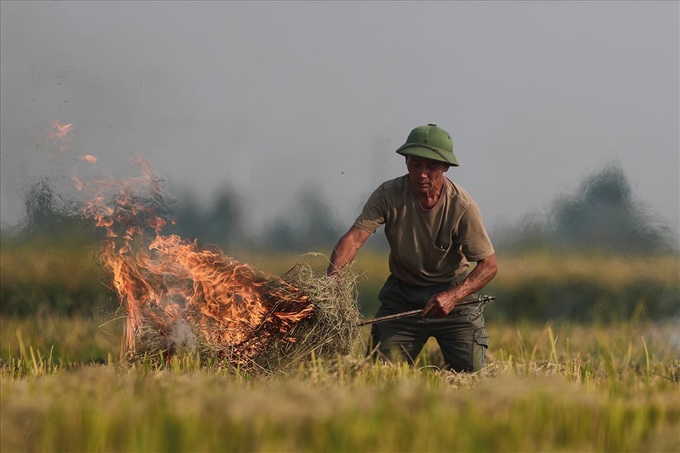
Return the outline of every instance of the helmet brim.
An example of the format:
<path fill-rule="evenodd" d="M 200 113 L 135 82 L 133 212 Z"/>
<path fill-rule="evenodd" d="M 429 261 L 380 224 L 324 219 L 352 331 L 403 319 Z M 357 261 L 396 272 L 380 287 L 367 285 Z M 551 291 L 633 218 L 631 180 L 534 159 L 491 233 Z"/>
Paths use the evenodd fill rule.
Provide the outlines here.
<path fill-rule="evenodd" d="M 451 166 L 460 166 L 455 156 L 452 152 L 439 149 L 435 147 L 425 147 L 421 144 L 405 144 L 396 151 L 399 154 L 404 156 L 411 155 L 445 163 Z"/>

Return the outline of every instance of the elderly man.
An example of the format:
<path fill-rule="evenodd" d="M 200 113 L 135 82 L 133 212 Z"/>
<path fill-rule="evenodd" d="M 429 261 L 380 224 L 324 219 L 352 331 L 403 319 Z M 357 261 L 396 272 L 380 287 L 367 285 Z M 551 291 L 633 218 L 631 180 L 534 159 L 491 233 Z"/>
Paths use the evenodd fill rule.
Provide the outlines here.
<path fill-rule="evenodd" d="M 422 308 L 421 316 L 406 317 L 373 324 L 369 352 L 387 360 L 413 363 L 430 337 L 436 338 L 447 366 L 456 371 L 477 371 L 485 365 L 488 336 L 481 312 L 474 313 L 479 291 L 493 279 L 497 272 L 497 258 L 484 226 L 479 208 L 467 191 L 443 175 L 452 166 L 458 166 L 450 134 L 433 123 L 413 129 L 397 153 L 405 156 L 408 174 L 382 183 L 371 195 L 349 231 L 340 238 L 332 253 L 327 275 L 334 275 L 352 261 L 369 236 L 381 225 L 385 225 L 385 234 L 390 245 L 389 266 L 390 274 L 378 296 L 381 304 L 375 316 L 380 317 Z"/>

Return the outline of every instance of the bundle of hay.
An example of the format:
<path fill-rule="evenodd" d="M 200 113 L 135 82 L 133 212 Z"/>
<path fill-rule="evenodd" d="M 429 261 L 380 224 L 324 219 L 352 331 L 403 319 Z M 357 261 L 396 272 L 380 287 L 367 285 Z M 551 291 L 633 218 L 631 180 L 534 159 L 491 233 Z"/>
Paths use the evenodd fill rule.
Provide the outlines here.
<path fill-rule="evenodd" d="M 308 262 L 300 262 L 281 278 L 222 255 L 218 250 L 199 249 L 196 243 L 188 243 L 175 239 L 171 246 L 157 247 L 153 258 L 119 260 L 114 274 L 127 276 L 119 290 L 128 318 L 124 342 L 124 357 L 129 362 L 167 360 L 177 354 L 196 353 L 201 361 L 258 372 L 267 372 L 294 364 L 312 355 L 330 357 L 348 354 L 356 344 L 359 337 L 358 327 L 359 315 L 356 296 L 356 275 L 349 268 L 336 278 L 315 273 Z"/>
<path fill-rule="evenodd" d="M 171 220 L 165 217 L 167 199 L 161 180 L 154 175 L 147 162 L 140 158 L 138 163 L 142 176 L 120 180 L 106 178 L 92 183 L 87 191 L 92 194 L 82 211 L 84 216 L 94 220 L 96 226 L 105 230 L 106 235 L 100 256 L 103 264 L 112 274 L 112 282 L 127 317 L 120 355 L 129 362 L 163 360 L 185 352 L 198 354 L 202 361 L 255 370 L 270 370 L 288 364 L 313 352 L 318 355 L 347 354 L 358 337 L 357 323 L 359 316 L 356 301 L 356 276 L 348 270 L 337 279 L 314 274 L 308 264 L 300 263 L 283 277 L 272 275 L 224 255 L 216 246 L 204 247 L 175 235 L 163 235 L 162 231 Z"/>
<path fill-rule="evenodd" d="M 357 275 L 349 268 L 336 277 L 315 274 L 308 263 L 299 263 L 283 278 L 298 288 L 313 301 L 314 308 L 310 317 L 295 325 L 290 333 L 294 341 L 290 343 L 283 342 L 265 351 L 258 359 L 269 366 L 294 363 L 309 356 L 313 352 L 318 357 L 332 357 L 349 354 L 359 340 L 359 326 L 360 314 L 358 309 L 356 285 Z"/>

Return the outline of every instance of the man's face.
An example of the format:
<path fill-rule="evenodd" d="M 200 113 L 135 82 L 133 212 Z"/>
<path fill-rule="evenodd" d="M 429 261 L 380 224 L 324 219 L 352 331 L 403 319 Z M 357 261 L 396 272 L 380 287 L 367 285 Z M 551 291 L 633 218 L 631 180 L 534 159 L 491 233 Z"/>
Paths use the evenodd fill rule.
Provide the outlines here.
<path fill-rule="evenodd" d="M 406 163 L 410 181 L 415 191 L 422 193 L 430 193 L 436 188 L 440 188 L 443 184 L 444 178 L 443 173 L 448 170 L 448 165 L 438 161 L 411 155 L 406 156 Z"/>

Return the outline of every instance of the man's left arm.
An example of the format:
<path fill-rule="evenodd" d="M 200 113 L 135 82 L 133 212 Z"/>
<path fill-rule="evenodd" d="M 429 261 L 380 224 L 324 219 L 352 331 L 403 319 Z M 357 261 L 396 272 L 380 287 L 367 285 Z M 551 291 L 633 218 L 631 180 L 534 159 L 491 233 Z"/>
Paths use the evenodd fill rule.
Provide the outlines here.
<path fill-rule="evenodd" d="M 496 255 L 495 253 L 477 262 L 475 267 L 461 283 L 450 290 L 432 296 L 426 305 L 422 312 L 422 316 L 443 317 L 447 315 L 454 309 L 456 305 L 466 297 L 479 291 L 487 285 L 495 276 L 498 270 L 498 264 Z"/>

